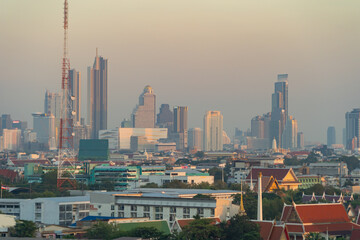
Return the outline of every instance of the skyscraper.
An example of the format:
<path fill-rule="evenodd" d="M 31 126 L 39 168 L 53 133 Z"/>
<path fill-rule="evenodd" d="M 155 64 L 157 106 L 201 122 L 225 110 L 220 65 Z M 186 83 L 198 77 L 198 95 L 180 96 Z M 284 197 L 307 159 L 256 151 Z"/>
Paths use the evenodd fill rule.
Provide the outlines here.
<path fill-rule="evenodd" d="M 3 129 L 3 137 L 2 135 L 3 141 L 3 149 L 6 150 L 17 151 L 20 149 L 21 139 L 21 130 L 19 129 Z"/>
<path fill-rule="evenodd" d="M 223 149 L 223 117 L 220 111 L 207 111 L 204 117 L 204 134 L 203 143 L 204 145 L 203 150 L 206 151 L 222 151 Z"/>
<path fill-rule="evenodd" d="M 74 125 L 80 125 L 81 117 L 81 73 L 75 70 L 76 69 L 71 69 L 69 72 L 69 78 L 71 85 L 71 93 L 74 98 L 73 101 L 73 108 L 72 108 L 75 113 L 74 118 Z"/>
<path fill-rule="evenodd" d="M 108 106 L 107 102 L 108 70 L 108 60 L 98 55 L 96 50 L 96 55 L 93 67 L 88 67 L 88 91 L 87 95 L 88 99 L 87 104 L 88 109 L 87 111 L 88 123 L 91 127 L 91 138 L 95 139 L 98 138 L 99 130 L 103 130 L 107 129 L 107 111 Z"/>
<path fill-rule="evenodd" d="M 270 136 L 272 140 L 274 137 L 276 141 L 279 146 L 277 147 L 281 147 L 282 140 L 281 139 L 286 122 L 288 118 L 288 74 L 278 74 L 278 80 L 275 84 L 275 89 L 272 95 L 272 101 L 271 124 L 271 132 Z"/>
<path fill-rule="evenodd" d="M 190 128 L 188 132 L 188 143 L 189 149 L 197 151 L 201 151 L 202 149 L 202 144 L 203 146 L 202 139 L 202 132 L 201 128 Z"/>
<path fill-rule="evenodd" d="M 3 114 L 1 117 L 2 122 L 1 127 L 2 127 L 1 130 L 4 129 L 11 129 L 12 127 L 12 120 L 10 114 Z"/>
<path fill-rule="evenodd" d="M 173 117 L 174 119 L 173 113 L 170 109 L 169 104 L 161 104 L 160 111 L 158 115 L 157 113 L 157 123 L 156 121 L 157 126 L 162 127 L 168 127 L 173 125 Z"/>
<path fill-rule="evenodd" d="M 184 106 L 177 106 L 179 107 L 175 107 L 173 111 L 174 115 L 174 137 L 176 144 L 178 150 L 185 150 L 188 146 L 188 107 Z"/>
<path fill-rule="evenodd" d="M 355 150 L 353 149 L 359 148 L 359 140 L 358 142 L 360 135 L 360 108 L 356 108 L 351 111 L 352 112 L 348 112 L 345 114 L 346 122 L 346 148 L 350 150 Z"/>
<path fill-rule="evenodd" d="M 36 132 L 37 137 L 37 141 L 44 144 L 51 149 L 56 149 L 56 141 L 55 122 L 55 118 L 52 114 L 38 113 L 33 113 L 33 131 Z"/>
<path fill-rule="evenodd" d="M 298 131 L 297 120 L 292 116 L 288 116 L 285 127 L 283 131 L 282 138 L 282 148 L 287 149 L 293 149 L 297 148 L 297 143 Z"/>
<path fill-rule="evenodd" d="M 52 114 L 55 118 L 60 119 L 61 117 L 61 109 L 62 97 L 60 93 L 54 93 L 47 90 L 46 90 L 44 102 L 44 113 L 48 114 L 48 115 Z"/>
<path fill-rule="evenodd" d="M 327 133 L 327 146 L 330 147 L 334 144 L 336 144 L 336 134 L 335 127 L 331 126 L 329 128 L 328 126 Z"/>
<path fill-rule="evenodd" d="M 156 101 L 156 96 L 153 92 L 153 90 L 151 86 L 147 85 L 144 89 L 142 93 L 139 97 L 139 103 L 134 110 L 132 115 L 132 119 L 133 127 L 136 128 L 153 128 L 155 127 L 155 123 Z"/>
<path fill-rule="evenodd" d="M 297 137 L 297 148 L 300 149 L 304 149 L 304 136 L 303 132 L 298 132 Z"/>

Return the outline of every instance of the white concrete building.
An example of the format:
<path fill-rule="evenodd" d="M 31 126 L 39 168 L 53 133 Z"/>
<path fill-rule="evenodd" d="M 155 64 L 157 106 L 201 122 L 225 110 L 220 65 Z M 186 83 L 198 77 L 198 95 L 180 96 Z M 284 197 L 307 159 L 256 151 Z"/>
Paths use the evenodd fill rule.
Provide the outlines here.
<path fill-rule="evenodd" d="M 223 115 L 219 112 L 221 111 L 207 111 L 204 117 L 204 128 L 203 135 L 204 133 L 203 143 L 204 145 L 203 150 L 206 151 L 212 151 L 210 152 L 218 151 L 222 151 L 223 149 Z"/>
<path fill-rule="evenodd" d="M 17 217 L 17 219 L 31 221 L 46 224 L 51 224 L 62 225 L 66 226 L 89 215 L 90 209 L 90 196 L 82 196 L 80 197 L 64 197 L 48 198 L 26 199 L 0 199 L 0 210 L 3 214 L 12 215 Z"/>
<path fill-rule="evenodd" d="M 90 199 L 91 203 L 90 208 L 90 215 L 95 216 L 106 216 L 132 218 L 141 217 L 147 217 L 151 220 L 167 220 L 171 226 L 176 219 L 192 218 L 193 216 L 198 214 L 202 217 L 218 217 L 222 220 L 226 220 L 238 213 L 239 206 L 232 204 L 234 194 L 239 194 L 239 191 L 223 190 L 186 189 L 144 188 L 140 189 L 136 189 L 123 192 L 90 192 Z M 207 195 L 213 197 L 208 199 L 202 199 L 192 198 L 198 194 Z"/>
<path fill-rule="evenodd" d="M 3 150 L 7 150 L 16 151 L 20 149 L 21 139 L 21 130 L 19 129 L 3 129 Z"/>

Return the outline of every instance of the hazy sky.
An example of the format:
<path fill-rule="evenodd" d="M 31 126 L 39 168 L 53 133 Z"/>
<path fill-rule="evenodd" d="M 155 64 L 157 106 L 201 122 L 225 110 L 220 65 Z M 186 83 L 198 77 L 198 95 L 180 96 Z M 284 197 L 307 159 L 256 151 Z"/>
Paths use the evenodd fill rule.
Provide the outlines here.
<path fill-rule="evenodd" d="M 360 66 L 360 0 L 341 1 L 337 0 L 265 0 L 261 1 L 247 0 L 69 0 L 69 51 L 71 66 L 82 72 L 83 100 L 83 115 L 86 115 L 86 67 L 93 64 L 96 46 L 102 56 L 109 59 L 109 129 L 118 126 L 123 118 L 129 117 L 145 85 L 150 84 L 157 96 L 157 108 L 163 103 L 189 106 L 189 127 L 202 127 L 202 120 L 206 110 L 218 110 L 223 112 L 225 129 L 231 136 L 235 127 L 246 129 L 250 127 L 250 118 L 271 111 L 271 96 L 278 73 L 289 73 L 289 112 L 298 120 L 299 130 L 304 132 L 306 140 L 325 141 L 327 126 L 336 126 L 337 142 L 341 143 L 342 129 L 345 124 L 345 112 L 360 106 Z M 63 35 L 63 0 L 0 0 L 0 113 L 10 113 L 14 119 L 24 119 L 32 123 L 31 112 L 43 111 L 44 90 L 60 91 Z"/>

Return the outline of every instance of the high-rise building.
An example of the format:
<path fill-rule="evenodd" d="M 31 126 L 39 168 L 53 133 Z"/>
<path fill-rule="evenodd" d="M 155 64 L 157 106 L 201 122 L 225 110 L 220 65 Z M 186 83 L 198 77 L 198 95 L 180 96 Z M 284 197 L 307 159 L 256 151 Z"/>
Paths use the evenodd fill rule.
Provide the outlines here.
<path fill-rule="evenodd" d="M 346 128 L 343 128 L 342 131 L 342 139 L 343 145 L 346 149 Z"/>
<path fill-rule="evenodd" d="M 202 139 L 202 132 L 201 128 L 190 128 L 188 132 L 188 146 L 190 150 L 201 151 L 202 149 L 202 144 L 203 146 Z"/>
<path fill-rule="evenodd" d="M 74 125 L 80 125 L 81 117 L 81 73 L 75 70 L 76 69 L 72 69 L 70 70 L 69 71 L 69 78 L 71 85 L 71 93 L 74 98 L 73 101 L 73 108 L 72 108 L 75 114 L 74 117 Z"/>
<path fill-rule="evenodd" d="M 278 80 L 275 84 L 275 89 L 272 95 L 272 101 L 271 124 L 271 132 L 270 137 L 271 139 L 275 138 L 277 143 L 281 146 L 282 141 L 281 139 L 286 122 L 288 118 L 288 74 L 278 74 Z"/>
<path fill-rule="evenodd" d="M 297 137 L 297 148 L 300 149 L 304 149 L 305 145 L 304 147 L 304 136 L 303 132 L 298 132 Z"/>
<path fill-rule="evenodd" d="M 3 114 L 1 117 L 2 122 L 1 126 L 1 130 L 4 129 L 11 129 L 12 127 L 12 120 L 10 114 Z"/>
<path fill-rule="evenodd" d="M 136 128 L 153 128 L 155 127 L 155 123 L 156 101 L 156 96 L 153 92 L 153 90 L 151 86 L 147 85 L 144 89 L 143 93 L 139 96 L 139 103 L 134 110 L 132 115 L 132 119 L 133 127 Z"/>
<path fill-rule="evenodd" d="M 37 140 L 40 143 L 44 144 L 50 148 L 52 150 L 57 148 L 56 139 L 55 119 L 54 115 L 51 114 L 49 115 L 45 113 L 34 113 L 32 114 L 33 118 L 33 131 L 36 132 Z"/>
<path fill-rule="evenodd" d="M 177 149 L 182 151 L 186 149 L 188 146 L 188 107 L 184 106 L 179 106 L 174 108 L 173 113 L 174 111 L 174 132 L 173 130 L 174 138 L 176 143 Z"/>
<path fill-rule="evenodd" d="M 20 150 L 21 138 L 21 130 L 19 129 L 3 129 L 3 137 L 2 135 L 3 143 L 2 141 L 3 147 L 2 145 L 3 150 L 17 151 Z"/>
<path fill-rule="evenodd" d="M 336 144 L 336 134 L 335 127 L 331 126 L 329 128 L 328 126 L 327 133 L 327 146 L 330 147 L 334 144 Z"/>
<path fill-rule="evenodd" d="M 293 149 L 297 148 L 297 139 L 298 131 L 297 120 L 292 116 L 288 116 L 285 127 L 283 131 L 282 138 L 282 148 L 287 149 Z"/>
<path fill-rule="evenodd" d="M 44 102 L 44 113 L 49 115 L 53 115 L 55 118 L 60 119 L 61 117 L 61 110 L 62 98 L 62 94 L 58 93 L 54 93 L 47 90 L 46 90 Z"/>
<path fill-rule="evenodd" d="M 157 126 L 162 127 L 167 127 L 171 125 L 172 127 L 174 119 L 173 113 L 170 109 L 169 104 L 161 104 L 160 111 L 157 115 Z"/>
<path fill-rule="evenodd" d="M 91 138 L 96 139 L 98 138 L 99 130 L 103 130 L 107 129 L 107 123 L 108 99 L 107 95 L 108 79 L 108 60 L 98 55 L 96 50 L 96 55 L 93 67 L 88 67 L 88 79 L 87 108 L 87 118 L 88 123 L 91 127 Z"/>
<path fill-rule="evenodd" d="M 251 133 L 252 137 L 260 138 L 260 139 L 264 138 L 265 133 L 264 128 L 264 120 L 261 116 L 257 116 L 251 119 Z"/>
<path fill-rule="evenodd" d="M 207 111 L 204 117 L 204 136 L 203 140 L 204 148 L 203 146 L 204 151 L 222 151 L 223 149 L 223 117 L 220 111 Z"/>
<path fill-rule="evenodd" d="M 360 108 L 356 108 L 351 111 L 352 112 L 347 112 L 345 116 L 346 120 L 346 148 L 350 150 L 355 150 L 353 149 L 359 148 L 359 140 L 358 142 L 360 135 Z"/>
<path fill-rule="evenodd" d="M 14 120 L 12 122 L 12 128 L 15 129 L 15 128 L 20 129 L 23 131 L 26 129 L 27 129 L 27 123 L 26 121 Z"/>

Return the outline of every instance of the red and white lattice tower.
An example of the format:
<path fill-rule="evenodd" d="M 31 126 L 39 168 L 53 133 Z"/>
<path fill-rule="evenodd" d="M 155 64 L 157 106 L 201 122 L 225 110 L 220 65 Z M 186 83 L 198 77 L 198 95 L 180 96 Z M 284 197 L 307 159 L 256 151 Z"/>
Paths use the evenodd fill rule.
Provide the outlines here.
<path fill-rule="evenodd" d="M 64 45 L 63 49 L 62 72 L 62 93 L 61 116 L 60 122 L 59 145 L 58 165 L 57 186 L 58 190 L 72 189 L 76 189 L 76 183 L 75 172 L 76 168 L 75 163 L 75 157 L 73 141 L 73 116 L 74 118 L 73 103 L 74 98 L 72 95 L 72 90 L 71 82 L 69 77 L 70 63 L 68 56 L 67 41 L 68 19 L 68 2 L 69 1 L 65 0 L 64 5 Z"/>

